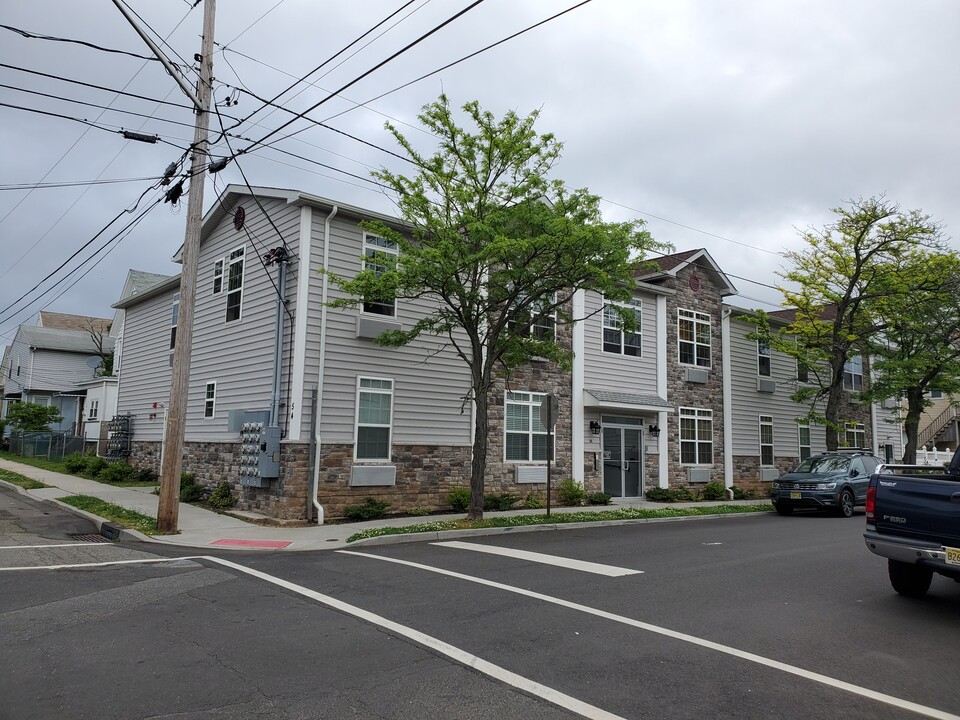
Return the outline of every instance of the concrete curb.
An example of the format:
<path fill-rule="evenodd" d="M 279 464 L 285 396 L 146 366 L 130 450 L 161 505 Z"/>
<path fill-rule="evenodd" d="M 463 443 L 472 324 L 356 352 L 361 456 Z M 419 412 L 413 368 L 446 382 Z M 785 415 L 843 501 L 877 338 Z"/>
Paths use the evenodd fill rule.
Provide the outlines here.
<path fill-rule="evenodd" d="M 757 511 L 745 513 L 725 513 L 709 515 L 695 515 L 661 518 L 646 518 L 611 520 L 558 523 L 518 526 L 468 529 L 433 531 L 417 533 L 403 533 L 362 539 L 346 544 L 347 548 L 358 547 L 401 544 L 419 542 L 434 542 L 445 539 L 454 539 L 523 532 L 582 529 L 586 527 L 604 527 L 648 523 L 657 523 L 696 520 L 723 520 L 766 515 L 770 513 Z"/>

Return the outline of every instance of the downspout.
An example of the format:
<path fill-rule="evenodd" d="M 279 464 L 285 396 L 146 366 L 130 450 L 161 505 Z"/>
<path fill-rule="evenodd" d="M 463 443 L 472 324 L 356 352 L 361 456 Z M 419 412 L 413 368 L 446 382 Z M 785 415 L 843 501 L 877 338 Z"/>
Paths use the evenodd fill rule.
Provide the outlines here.
<path fill-rule="evenodd" d="M 311 499 L 317 515 L 317 524 L 322 525 L 324 521 L 324 509 L 317 499 L 320 467 L 321 449 L 321 423 L 322 417 L 327 320 L 328 309 L 327 304 L 329 285 L 329 276 L 324 272 L 322 280 L 320 332 L 319 361 L 316 408 L 314 423 L 314 435 L 315 449 L 314 466 L 311 487 Z M 338 212 L 338 206 L 334 205 L 324 221 L 324 229 L 322 263 L 322 268 L 325 272 L 328 268 L 330 241 L 330 228 L 331 222 Z"/>
<path fill-rule="evenodd" d="M 270 426 L 279 427 L 279 408 L 281 388 L 283 332 L 284 323 L 285 301 L 284 295 L 286 287 L 286 256 L 284 248 L 277 248 L 278 252 L 274 255 L 278 266 L 278 288 L 275 337 L 274 366 Z"/>
<path fill-rule="evenodd" d="M 730 328 L 732 309 L 727 307 L 722 309 L 721 334 L 722 366 L 722 388 L 723 410 L 724 436 L 723 444 L 724 450 L 724 483 L 732 500 L 733 470 L 733 436 L 732 429 L 733 425 L 731 375 L 731 355 Z"/>

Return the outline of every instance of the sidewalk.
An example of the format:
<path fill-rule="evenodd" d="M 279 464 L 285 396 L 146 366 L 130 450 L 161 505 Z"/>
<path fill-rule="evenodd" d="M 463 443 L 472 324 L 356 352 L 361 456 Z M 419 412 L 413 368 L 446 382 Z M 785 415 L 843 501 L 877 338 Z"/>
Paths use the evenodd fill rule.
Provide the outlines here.
<path fill-rule="evenodd" d="M 121 537 L 126 540 L 136 540 L 180 547 L 286 550 L 325 550 L 347 548 L 346 538 L 367 528 L 406 526 L 436 521 L 463 519 L 463 514 L 435 515 L 420 517 L 389 518 L 371 521 L 301 527 L 283 527 L 265 526 L 183 503 L 179 507 L 179 534 L 147 536 L 133 530 L 124 530 Z M 156 518 L 159 499 L 150 488 L 122 488 L 74 476 L 0 459 L 0 467 L 51 486 L 47 488 L 26 490 L 10 485 L 33 498 L 55 502 L 60 498 L 70 495 L 87 495 Z M 656 503 L 641 499 L 624 499 L 605 506 L 563 507 L 551 509 L 551 513 L 598 511 L 627 507 L 638 507 L 648 509 L 729 504 L 767 504 L 768 499 L 691 503 Z M 575 524 L 547 525 L 448 531 L 441 533 L 445 539 L 492 534 L 579 527 Z M 437 533 L 420 533 L 415 535 L 386 536 L 360 542 L 364 544 L 388 544 L 437 538 Z M 99 528 L 105 520 L 59 502 L 61 508 L 92 520 Z M 531 514 L 542 514 L 545 510 L 515 510 L 489 514 L 498 517 Z M 641 522 L 628 520 L 609 523 Z"/>

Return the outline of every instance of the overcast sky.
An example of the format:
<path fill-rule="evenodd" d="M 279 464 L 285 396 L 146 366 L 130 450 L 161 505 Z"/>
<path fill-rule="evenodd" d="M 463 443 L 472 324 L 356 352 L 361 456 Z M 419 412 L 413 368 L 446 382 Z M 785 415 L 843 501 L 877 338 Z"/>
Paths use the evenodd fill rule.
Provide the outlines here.
<path fill-rule="evenodd" d="M 946 237 L 960 236 L 960 151 L 957 140 L 960 94 L 960 5 L 950 0 L 762 1 L 596 0 L 517 38 L 360 108 L 356 106 L 575 5 L 575 0 L 487 0 L 309 115 L 363 139 L 396 150 L 382 124 L 390 117 L 425 151 L 432 139 L 414 127 L 419 109 L 445 91 L 456 106 L 474 98 L 494 113 L 540 109 L 539 131 L 554 133 L 565 145 L 554 176 L 603 196 L 606 219 L 644 218 L 652 235 L 680 250 L 706 247 L 741 292 L 734 304 L 771 310 L 781 301 L 773 288 L 783 249 L 799 248 L 798 230 L 831 222 L 830 207 L 881 193 L 908 209 L 919 208 L 945 224 Z M 126 215 L 37 290 L 30 290 L 139 197 L 192 140 L 193 116 L 182 93 L 158 63 L 72 44 L 27 38 L 0 28 L 0 63 L 149 97 L 141 100 L 0 66 L 0 102 L 92 121 L 112 132 L 0 105 L 0 309 L 28 296 L 0 315 L 0 346 L 9 342 L 19 322 L 33 323 L 38 309 L 111 317 L 128 268 L 173 275 L 180 268 L 169 260 L 183 241 L 186 205 L 161 204 L 76 272 L 70 273 L 137 215 Z M 214 56 L 217 102 L 240 98 L 222 113 L 242 118 L 260 105 L 236 87 L 270 98 L 404 4 L 400 1 L 220 0 L 214 37 L 225 48 Z M 377 166 L 404 169 L 390 154 L 300 120 L 288 130 L 310 128 L 276 145 L 303 160 L 265 148 L 243 157 L 240 163 L 251 184 L 295 189 L 391 214 L 391 199 L 364 179 Z M 150 52 L 110 0 L 3 2 L 0 24 L 32 33 L 82 41 L 146 56 Z M 303 111 L 470 4 L 467 0 L 417 0 L 380 31 L 325 68 L 315 87 L 283 96 L 286 108 Z M 180 0 L 127 2 L 187 62 L 199 49 L 203 7 Z M 287 114 L 262 112 L 235 132 L 254 140 L 286 121 Z M 243 181 L 233 163 L 205 188 L 205 210 L 226 183 Z M 133 182 L 28 190 L 10 186 L 133 178 Z M 166 142 L 153 145 L 122 139 L 119 128 L 159 135 Z M 109 110 L 21 92 L 27 90 L 113 108 Z M 151 190 L 140 204 L 141 211 L 156 195 Z M 37 297 L 64 276 L 66 280 L 44 296 Z"/>

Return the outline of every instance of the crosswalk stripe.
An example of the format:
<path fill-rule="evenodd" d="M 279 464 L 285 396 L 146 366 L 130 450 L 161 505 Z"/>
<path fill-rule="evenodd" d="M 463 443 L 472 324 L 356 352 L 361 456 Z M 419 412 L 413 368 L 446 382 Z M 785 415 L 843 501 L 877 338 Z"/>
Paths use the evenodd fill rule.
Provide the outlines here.
<path fill-rule="evenodd" d="M 431 544 L 443 547 L 473 551 L 515 558 L 523 560 L 612 577 L 618 577 L 644 573 L 640 570 L 630 569 L 568 558 L 552 555 L 489 545 L 456 541 L 445 541 Z"/>

